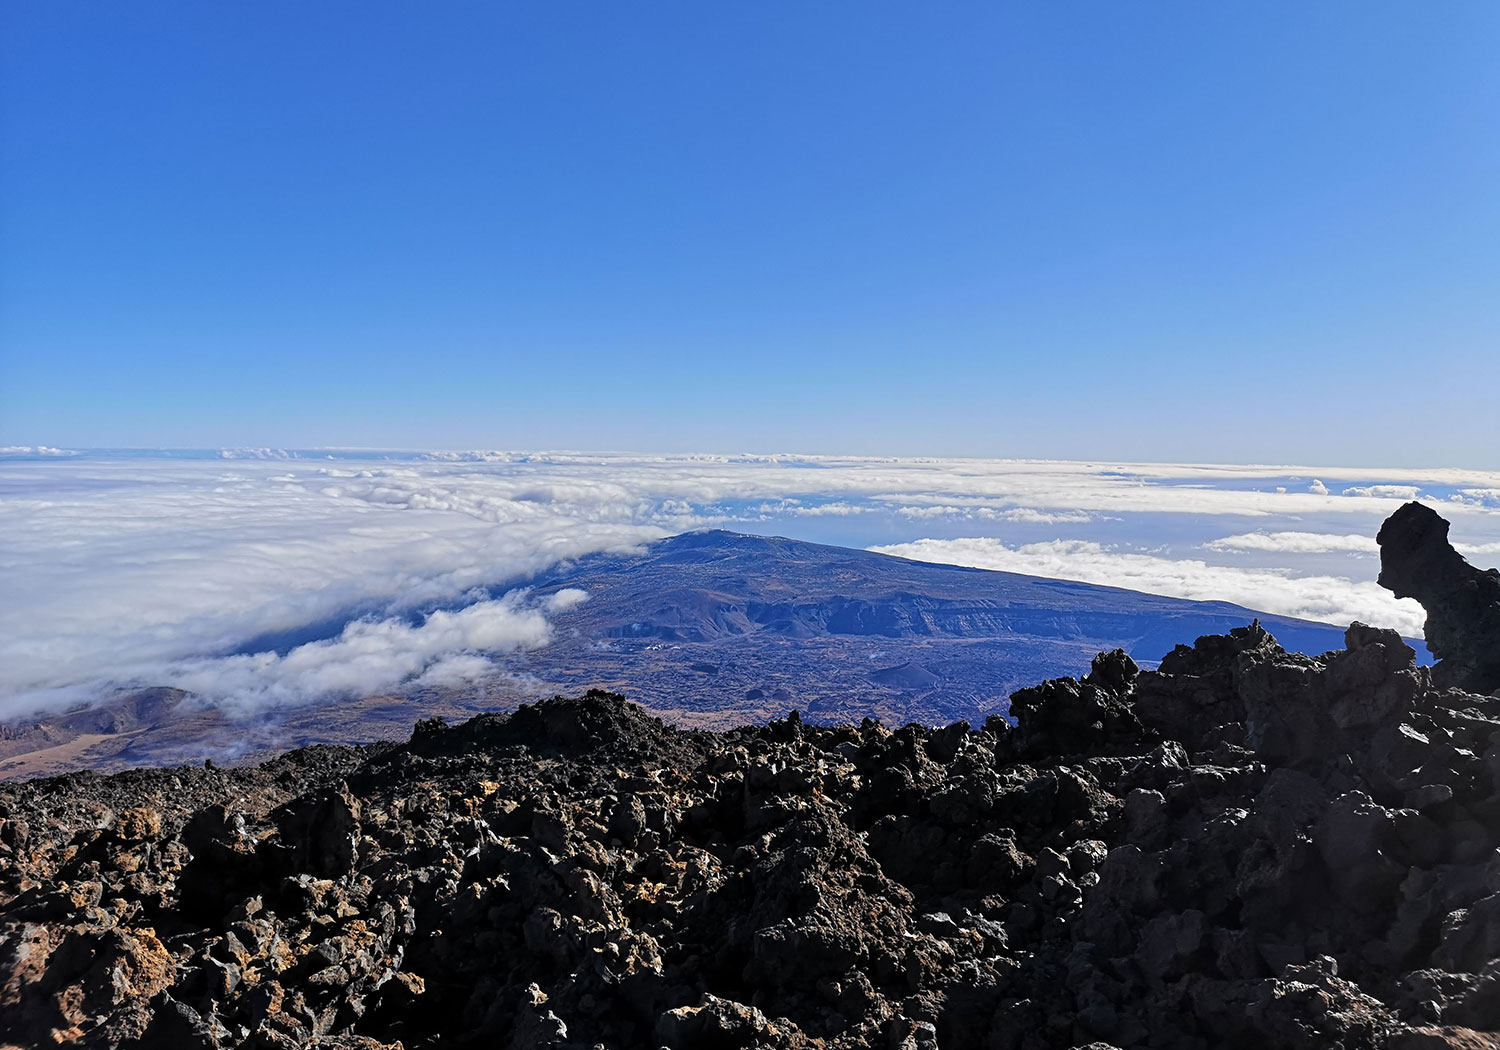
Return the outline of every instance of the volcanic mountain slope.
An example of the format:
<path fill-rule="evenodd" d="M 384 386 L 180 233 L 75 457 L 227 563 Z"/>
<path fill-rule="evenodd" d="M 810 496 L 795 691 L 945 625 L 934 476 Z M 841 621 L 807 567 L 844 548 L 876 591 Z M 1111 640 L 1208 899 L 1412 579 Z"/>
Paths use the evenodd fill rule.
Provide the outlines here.
<path fill-rule="evenodd" d="M 1320 652 L 1340 633 L 1328 625 L 1255 613 L 1230 603 L 1185 601 L 1116 588 L 952 565 L 927 563 L 871 552 L 788 539 L 709 530 L 663 539 L 636 556 L 594 555 L 538 579 L 542 593 L 569 587 L 585 587 L 595 599 L 574 614 L 577 625 L 591 635 L 689 642 L 760 632 L 798 639 L 827 635 L 888 638 L 923 637 L 965 639 L 1030 638 L 1086 642 L 1110 637 L 1138 661 L 1157 661 L 1181 638 L 1244 625 L 1254 615 L 1287 636 L 1289 647 Z"/>
<path fill-rule="evenodd" d="M 1438 684 L 1397 635 L 1354 624 L 1345 649 L 1314 657 L 1285 652 L 1259 625 L 1178 647 L 1150 672 L 1119 651 L 1099 655 L 1085 678 L 1053 680 L 1014 695 L 1016 724 L 815 727 L 796 716 L 722 733 L 675 730 L 614 695 L 596 693 L 449 725 L 421 722 L 407 744 L 295 752 L 259 768 L 161 770 L 23 782 L 0 789 L 0 1037 L 21 1045 L 186 1047 L 855 1048 L 1030 1050 L 1072 1048 L 1421 1050 L 1496 1046 L 1500 1032 L 1500 697 Z M 1444 633 L 1446 673 L 1482 667 L 1500 638 L 1481 627 Z M 1438 597 L 1429 616 L 1455 624 L 1473 608 Z"/>
<path fill-rule="evenodd" d="M 792 695 L 807 721 L 827 723 L 873 716 L 891 722 L 937 724 L 1005 712 L 1005 698 L 1017 688 L 1053 676 L 1084 673 L 1096 652 L 1121 647 L 1142 665 L 1153 666 L 1178 641 L 1246 625 L 1257 616 L 1291 650 L 1319 653 L 1342 645 L 1342 630 L 1328 625 L 1260 614 L 1228 603 L 1193 602 L 1107 587 L 911 560 L 794 540 L 705 530 L 663 540 L 636 556 L 596 556 L 537 580 L 540 595 L 578 587 L 590 600 L 556 617 L 560 642 L 527 658 L 526 669 L 569 690 L 608 686 L 681 723 L 722 727 L 784 714 Z"/>
<path fill-rule="evenodd" d="M 881 554 L 789 540 L 710 531 L 669 538 L 635 556 L 593 556 L 533 580 L 539 596 L 580 588 L 590 599 L 554 616 L 555 642 L 541 650 L 505 658 L 507 672 L 475 687 L 414 689 L 394 696 L 343 698 L 251 714 L 195 701 L 179 690 L 133 692 L 64 714 L 20 721 L 0 732 L 0 777 L 93 768 L 101 771 L 195 760 L 234 761 L 313 743 L 358 743 L 404 735 L 413 720 L 436 715 L 456 718 L 595 687 L 621 692 L 675 724 L 717 729 L 768 720 L 797 705 L 808 722 L 831 723 L 875 717 L 896 725 L 912 720 L 931 725 L 1004 713 L 1010 692 L 1045 678 L 1085 673 L 1095 652 L 1120 648 L 1150 667 L 1178 641 L 1246 625 L 1257 616 L 1291 650 L 1319 653 L 1342 645 L 1342 632 L 1328 625 L 1260 614 L 1230 604 L 1194 602 L 1072 582 L 905 560 Z M 317 634 L 263 640 L 285 648 Z"/>

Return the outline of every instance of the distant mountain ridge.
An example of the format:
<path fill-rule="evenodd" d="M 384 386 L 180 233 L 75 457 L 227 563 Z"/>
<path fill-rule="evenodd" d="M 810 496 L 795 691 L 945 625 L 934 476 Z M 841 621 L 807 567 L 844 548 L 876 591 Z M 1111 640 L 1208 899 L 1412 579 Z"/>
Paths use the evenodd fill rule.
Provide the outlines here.
<path fill-rule="evenodd" d="M 1190 601 L 1105 586 L 905 559 L 884 554 L 787 539 L 708 530 L 661 540 L 639 556 L 593 556 L 539 577 L 540 594 L 572 586 L 590 589 L 593 600 L 575 615 L 605 636 L 695 642 L 764 630 L 792 638 L 838 635 L 969 639 L 1020 636 L 1066 639 L 1113 639 L 1136 659 L 1154 663 L 1180 642 L 1259 619 L 1289 650 L 1317 653 L 1341 646 L 1343 627 L 1258 612 L 1231 603 Z M 626 611 L 642 618 L 617 623 Z M 653 590 L 666 574 L 672 585 Z"/>
<path fill-rule="evenodd" d="M 531 582 L 540 598 L 570 587 L 588 591 L 590 600 L 554 617 L 559 642 L 526 658 L 528 670 L 573 690 L 597 686 L 618 690 L 683 723 L 716 726 L 775 718 L 792 705 L 813 721 L 855 720 L 868 715 L 893 723 L 916 721 L 932 724 L 1007 712 L 1009 693 L 1039 679 L 1084 673 L 1096 653 L 1122 647 L 1145 666 L 1153 666 L 1178 644 L 1241 627 L 1257 619 L 1290 650 L 1316 654 L 1342 647 L 1342 627 L 1261 613 L 1225 602 L 1198 602 L 1082 583 L 920 561 L 792 539 L 707 530 L 659 540 L 638 554 L 594 555 L 546 572 Z"/>
<path fill-rule="evenodd" d="M 1343 647 L 1342 628 L 1261 613 L 1223 602 L 1194 602 L 1081 583 L 919 561 L 791 539 L 709 530 L 662 539 L 636 554 L 596 554 L 494 590 L 497 595 L 524 581 L 539 599 L 573 587 L 588 592 L 588 600 L 551 615 L 554 641 L 542 649 L 500 658 L 494 679 L 450 687 L 410 688 L 392 695 L 313 703 L 239 719 L 176 689 L 135 690 L 45 718 L 17 722 L 0 733 L 0 776 L 195 761 L 232 761 L 317 743 L 355 743 L 403 735 L 413 720 L 434 715 L 457 717 L 596 687 L 623 693 L 677 724 L 713 728 L 768 721 L 796 708 L 811 722 L 856 722 L 868 715 L 896 725 L 912 721 L 932 725 L 1008 713 L 1010 693 L 1048 678 L 1083 675 L 1098 652 L 1121 648 L 1150 668 L 1177 645 L 1244 626 L 1257 618 L 1287 649 L 1315 654 Z M 255 652 L 337 635 L 348 617 L 259 640 Z"/>

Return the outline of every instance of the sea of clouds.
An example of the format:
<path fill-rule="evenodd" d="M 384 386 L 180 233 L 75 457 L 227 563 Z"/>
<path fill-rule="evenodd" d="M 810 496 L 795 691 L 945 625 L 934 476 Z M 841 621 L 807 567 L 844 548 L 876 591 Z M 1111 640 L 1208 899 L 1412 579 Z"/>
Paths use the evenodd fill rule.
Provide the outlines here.
<path fill-rule="evenodd" d="M 1259 610 L 1341 624 L 1357 619 L 1420 636 L 1423 612 L 1378 587 L 1374 536 L 1382 519 L 1407 499 L 1428 500 L 1453 521 L 1452 540 L 1478 565 L 1500 559 L 1500 474 L 1489 472 L 828 457 L 466 452 L 411 453 L 251 449 L 204 453 L 134 453 L 25 447 L 0 449 L 0 559 L 7 595 L 0 607 L 0 718 L 97 698 L 118 687 L 170 685 L 250 709 L 480 680 L 553 640 L 553 615 L 589 597 L 579 590 L 535 601 L 525 585 L 539 571 L 593 552 L 628 552 L 669 534 L 711 526 L 869 548 L 906 557 L 1120 586 L 1177 597 L 1228 600 Z"/>

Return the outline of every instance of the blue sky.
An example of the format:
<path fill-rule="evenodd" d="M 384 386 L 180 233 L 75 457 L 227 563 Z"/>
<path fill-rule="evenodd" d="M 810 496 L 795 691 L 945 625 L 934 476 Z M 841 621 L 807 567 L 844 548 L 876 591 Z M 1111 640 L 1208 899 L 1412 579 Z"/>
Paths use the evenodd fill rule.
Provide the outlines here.
<path fill-rule="evenodd" d="M 199 447 L 225 445 L 693 449 L 1500 467 L 1500 311 L 1500 7 L 1487 3 L 689 4 L 89 4 L 21 1 L 0 14 L 0 444 Z"/>

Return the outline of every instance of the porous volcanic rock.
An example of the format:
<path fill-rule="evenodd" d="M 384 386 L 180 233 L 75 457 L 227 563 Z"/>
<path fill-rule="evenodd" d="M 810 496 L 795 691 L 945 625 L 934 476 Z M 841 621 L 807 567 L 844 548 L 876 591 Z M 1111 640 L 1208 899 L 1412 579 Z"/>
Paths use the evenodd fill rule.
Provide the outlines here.
<path fill-rule="evenodd" d="M 1396 633 L 1353 624 L 1345 648 L 1313 658 L 1287 652 L 1257 624 L 1180 647 L 1155 671 L 1142 671 L 1121 652 L 1101 654 L 1084 679 L 1052 681 L 1016 695 L 1016 724 L 813 727 L 796 716 L 722 733 L 678 731 L 614 694 L 595 692 L 451 725 L 419 722 L 407 744 L 297 751 L 255 768 L 158 770 L 24 782 L 0 788 L 0 1041 L 23 1046 L 279 1048 L 860 1048 L 978 1050 L 1183 1050 L 1496 1048 L 1500 1039 L 1500 698 L 1437 685 Z"/>
<path fill-rule="evenodd" d="M 1379 582 L 1400 597 L 1414 597 L 1426 610 L 1425 640 L 1439 662 L 1433 667 L 1434 682 L 1482 693 L 1500 691 L 1500 569 L 1479 570 L 1469 565 L 1448 541 L 1449 523 L 1428 506 L 1415 501 L 1405 504 L 1384 523 L 1377 536 L 1382 564 Z"/>

